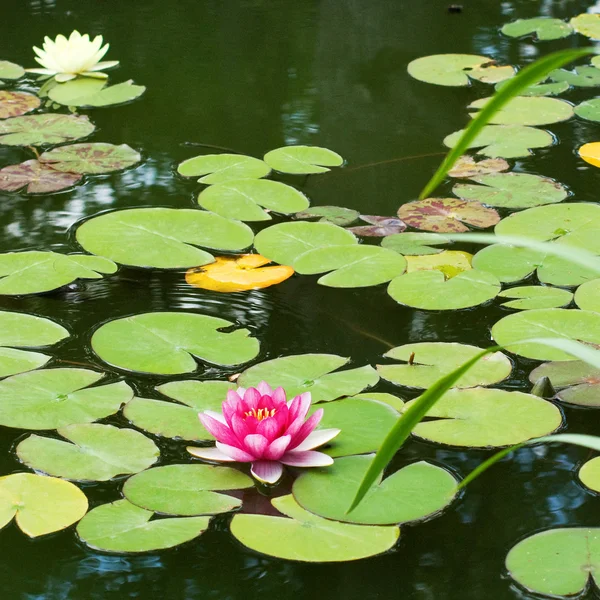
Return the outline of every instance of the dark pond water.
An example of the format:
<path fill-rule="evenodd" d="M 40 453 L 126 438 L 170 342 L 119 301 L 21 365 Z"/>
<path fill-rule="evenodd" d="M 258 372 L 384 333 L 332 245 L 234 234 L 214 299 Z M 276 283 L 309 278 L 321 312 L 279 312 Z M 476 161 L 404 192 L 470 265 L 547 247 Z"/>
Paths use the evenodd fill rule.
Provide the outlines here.
<path fill-rule="evenodd" d="M 149 88 L 140 103 L 93 113 L 98 129 L 93 140 L 127 143 L 144 151 L 144 165 L 122 174 L 95 178 L 92 184 L 43 199 L 0 195 L 0 252 L 19 249 L 74 249 L 68 233 L 74 222 L 103 210 L 133 206 L 193 207 L 193 186 L 174 177 L 174 164 L 205 150 L 192 144 L 210 144 L 257 156 L 277 146 L 300 143 L 332 147 L 349 161 L 346 169 L 309 179 L 303 187 L 315 205 L 344 205 L 372 214 L 393 214 L 400 203 L 414 199 L 440 159 L 442 137 L 466 124 L 466 104 L 490 91 L 483 85 L 465 89 L 430 86 L 408 77 L 406 63 L 419 56 L 442 52 L 484 53 L 504 63 L 522 64 L 551 49 L 581 43 L 576 36 L 542 46 L 500 37 L 497 27 L 514 18 L 540 15 L 568 17 L 585 11 L 592 2 L 537 0 L 464 0 L 462 14 L 447 14 L 448 0 L 135 0 L 2 0 L 0 56 L 32 67 L 31 46 L 50 36 L 75 29 L 103 34 L 111 44 L 109 59 L 121 59 L 120 79 L 133 78 Z M 540 529 L 558 525 L 600 525 L 600 499 L 579 487 L 573 474 L 588 451 L 552 447 L 523 450 L 481 478 L 441 517 L 416 527 L 404 527 L 398 547 L 386 555 L 348 564 L 310 565 L 271 559 L 244 549 L 227 534 L 227 519 L 218 518 L 209 532 L 190 544 L 171 551 L 135 557 L 106 556 L 86 549 L 68 532 L 30 542 L 13 524 L 0 533 L 0 592 L 3 598 L 30 600 L 76 600 L 140 598 L 246 600 L 255 598 L 472 600 L 527 597 L 513 586 L 502 569 L 507 550 L 520 539 Z M 315 278 L 297 277 L 268 290 L 224 296 L 188 288 L 180 275 L 121 270 L 119 275 L 56 294 L 22 299 L 0 298 L 0 309 L 30 312 L 59 320 L 75 333 L 53 361 L 73 361 L 106 369 L 88 351 L 90 331 L 105 320 L 139 312 L 186 309 L 231 319 L 251 329 L 262 342 L 261 359 L 305 352 L 327 352 L 351 356 L 355 365 L 375 364 L 389 347 L 417 341 L 458 341 L 483 345 L 490 344 L 490 326 L 506 313 L 495 307 L 448 313 L 430 313 L 398 307 L 383 288 L 344 291 L 319 287 Z M 570 186 L 576 201 L 598 201 L 599 171 L 582 167 L 572 150 L 583 142 L 598 140 L 598 126 L 574 121 L 549 127 L 562 142 L 518 163 L 516 169 L 553 177 Z M 410 441 L 396 461 L 399 465 L 418 456 L 429 458 L 465 474 L 487 456 L 487 452 L 444 449 Z M 22 469 L 11 451 L 21 431 L 0 431 L 0 474 Z M 597 432 L 598 412 L 568 409 L 569 431 Z M 119 498 L 118 484 L 101 484 L 85 488 L 93 504 Z M 529 365 L 522 362 L 508 386 L 526 391 Z M 29 158 L 21 149 L 0 149 L 1 165 Z M 159 378 L 135 377 L 130 381 L 147 396 Z M 177 457 L 182 450 L 162 445 L 167 457 Z M 232 373 L 213 369 L 208 378 Z M 377 391 L 394 391 L 382 383 Z M 565 97 L 577 102 L 577 91 Z"/>

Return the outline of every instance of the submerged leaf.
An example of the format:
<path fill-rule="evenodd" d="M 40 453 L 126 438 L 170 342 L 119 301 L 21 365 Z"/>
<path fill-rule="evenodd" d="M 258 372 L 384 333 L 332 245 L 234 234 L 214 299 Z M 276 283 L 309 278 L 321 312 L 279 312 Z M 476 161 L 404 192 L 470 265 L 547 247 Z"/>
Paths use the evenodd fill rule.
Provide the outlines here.
<path fill-rule="evenodd" d="M 81 181 L 83 174 L 57 171 L 41 163 L 38 160 L 32 159 L 19 164 L 10 165 L 0 169 L 0 190 L 11 192 L 21 190 L 25 187 L 25 192 L 29 194 L 48 194 L 64 190 L 72 187 Z"/>
<path fill-rule="evenodd" d="M 21 146 L 35 146 L 64 143 L 88 136 L 95 130 L 95 125 L 89 121 L 88 116 L 83 116 L 43 113 L 45 114 L 28 115 L 10 118 L 11 119 L 0 120 L 0 145 Z"/>
<path fill-rule="evenodd" d="M 141 155 L 125 143 L 118 146 L 112 144 L 95 142 L 96 143 L 74 144 L 54 149 L 43 153 L 40 157 L 40 162 L 58 171 L 71 173 L 92 174 L 102 174 L 122 170 L 132 166 L 141 160 Z"/>
<path fill-rule="evenodd" d="M 268 152 L 264 157 L 264 161 L 273 169 L 280 172 L 294 174 L 314 174 L 328 172 L 330 167 L 338 167 L 342 165 L 344 161 L 340 155 L 328 149 L 314 146 L 300 146 L 289 146 L 276 149 Z"/>
<path fill-rule="evenodd" d="M 15 91 L 8 91 L 0 90 L 0 119 L 6 119 L 12 117 L 16 117 L 27 113 L 39 107 L 41 103 L 40 99 L 36 96 L 25 92 Z"/>
<path fill-rule="evenodd" d="M 196 177 L 201 176 L 198 181 L 207 185 L 217 184 L 244 179 L 259 179 L 268 175 L 271 171 L 270 167 L 264 161 L 249 156 L 233 154 L 200 155 L 184 161 L 178 166 L 178 173 L 185 177 Z"/>

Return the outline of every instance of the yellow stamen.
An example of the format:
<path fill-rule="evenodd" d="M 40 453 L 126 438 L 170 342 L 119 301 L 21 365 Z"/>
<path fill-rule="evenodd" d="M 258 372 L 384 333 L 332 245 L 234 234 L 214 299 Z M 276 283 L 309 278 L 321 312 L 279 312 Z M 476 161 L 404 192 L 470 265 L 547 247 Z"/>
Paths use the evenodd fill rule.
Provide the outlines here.
<path fill-rule="evenodd" d="M 275 416 L 276 411 L 275 407 L 269 411 L 268 409 L 264 408 L 259 409 L 258 412 L 254 407 L 253 409 L 244 413 L 246 418 L 251 416 L 254 417 L 259 421 L 261 421 L 266 418 Z"/>

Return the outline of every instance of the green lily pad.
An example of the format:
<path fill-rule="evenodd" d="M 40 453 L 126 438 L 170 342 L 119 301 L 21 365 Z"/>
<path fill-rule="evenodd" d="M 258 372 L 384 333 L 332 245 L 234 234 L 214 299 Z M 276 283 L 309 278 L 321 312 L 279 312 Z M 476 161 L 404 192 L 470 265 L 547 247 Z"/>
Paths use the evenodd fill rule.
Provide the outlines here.
<path fill-rule="evenodd" d="M 517 392 L 479 387 L 466 389 L 450 389 L 425 416 L 432 420 L 421 421 L 412 432 L 414 436 L 430 441 L 452 446 L 486 448 L 508 446 L 552 433 L 562 425 L 562 415 L 558 408 L 553 404 L 533 395 Z M 406 409 L 411 407 L 415 400 L 406 403 Z"/>
<path fill-rule="evenodd" d="M 229 389 L 235 389 L 236 385 L 228 382 L 216 381 L 202 381 L 191 380 L 185 381 L 170 382 L 162 385 L 157 388 L 161 393 L 183 404 L 145 398 L 133 398 L 123 409 L 124 416 L 135 426 L 155 435 L 190 441 L 205 441 L 214 439 L 201 424 L 198 418 L 198 413 L 206 410 L 221 411 L 221 406 Z"/>
<path fill-rule="evenodd" d="M 514 76 L 514 71 L 512 67 L 497 67 L 492 59 L 484 56 L 465 54 L 439 54 L 419 58 L 410 62 L 407 68 L 409 74 L 416 79 L 429 83 L 447 86 L 465 86 L 470 84 L 470 79 L 475 79 L 483 82 L 494 83 Z"/>
<path fill-rule="evenodd" d="M 373 461 L 374 455 L 340 458 L 330 467 L 310 470 L 304 473 L 294 482 L 292 491 L 295 499 L 302 507 L 320 516 L 337 521 L 371 525 L 385 525 L 422 520 L 443 510 L 453 499 L 456 493 L 456 479 L 446 470 L 423 461 L 411 463 L 382 480 L 381 474 L 371 487 L 357 508 L 347 514 L 349 507 L 368 468 Z"/>
<path fill-rule="evenodd" d="M 89 423 L 116 413 L 122 405 L 129 401 L 133 395 L 131 388 L 124 382 L 91 386 L 101 380 L 104 375 L 91 370 L 76 368 L 57 368 L 28 372 L 12 376 L 0 381 L 0 424 L 8 427 L 37 430 L 55 429 L 74 424 Z"/>
<path fill-rule="evenodd" d="M 482 349 L 474 346 L 455 343 L 428 342 L 400 345 L 384 354 L 385 357 L 405 362 L 404 364 L 386 365 L 377 365 L 377 371 L 381 377 L 395 384 L 415 388 L 425 389 L 429 387 L 439 379 L 445 376 L 482 351 Z M 484 357 L 454 384 L 454 387 L 465 388 L 495 384 L 505 379 L 510 375 L 512 368 L 511 362 L 502 352 L 495 352 Z"/>
<path fill-rule="evenodd" d="M 570 89 L 570 85 L 565 81 L 552 81 L 554 82 L 542 83 L 530 86 L 522 90 L 519 94 L 521 96 L 557 96 Z M 508 80 L 496 84 L 495 89 L 497 91 L 501 90 L 508 82 Z"/>
<path fill-rule="evenodd" d="M 585 101 L 575 107 L 575 114 L 580 117 L 589 121 L 600 122 L 600 99 L 597 98 Z M 597 70 L 600 74 L 600 69 L 594 69 Z"/>
<path fill-rule="evenodd" d="M 36 96 L 25 92 L 0 90 L 0 119 L 6 119 L 23 115 L 39 107 L 41 103 L 40 99 Z"/>
<path fill-rule="evenodd" d="M 481 130 L 473 141 L 469 144 L 469 148 L 481 148 L 478 153 L 489 157 L 518 158 L 528 156 L 532 153 L 531 149 L 548 147 L 555 143 L 555 138 L 547 131 L 521 125 L 487 125 Z M 443 141 L 444 145 L 452 149 L 465 130 L 461 130 L 448 135 Z"/>
<path fill-rule="evenodd" d="M 52 101 L 66 106 L 85 107 L 100 107 L 126 103 L 134 100 L 142 95 L 146 89 L 145 86 L 135 85 L 131 80 L 107 87 L 107 80 L 87 77 L 81 77 L 52 87 L 48 92 L 48 96 Z"/>
<path fill-rule="evenodd" d="M 500 221 L 500 216 L 494 209 L 488 208 L 477 202 L 466 201 L 454 198 L 430 198 L 407 203 L 399 207 L 398 215 L 406 224 L 414 228 L 428 231 L 449 233 L 470 231 L 465 224 L 484 229 L 492 226 Z"/>
<path fill-rule="evenodd" d="M 9 165 L 0 170 L 0 191 L 12 192 L 21 190 L 25 187 L 25 192 L 29 194 L 46 194 L 61 191 L 72 187 L 81 181 L 83 175 L 76 173 L 66 173 L 55 170 L 41 163 L 38 160 L 32 159 L 19 164 Z"/>
<path fill-rule="evenodd" d="M 89 136 L 95 129 L 95 125 L 91 123 L 87 116 L 82 116 L 47 113 L 41 114 L 20 116 L 0 121 L 0 145 L 21 146 L 35 146 L 55 144 L 60 144 Z"/>
<path fill-rule="evenodd" d="M 270 174 L 271 168 L 262 160 L 249 156 L 233 154 L 200 155 L 184 161 L 178 166 L 178 173 L 185 177 L 200 177 L 199 182 L 207 185 L 217 184 L 244 179 L 259 179 Z"/>
<path fill-rule="evenodd" d="M 149 520 L 154 516 L 152 512 L 138 507 L 125 500 L 119 500 L 112 503 L 99 506 L 90 511 L 77 527 L 78 536 L 85 544 L 94 549 L 107 552 L 126 553 L 149 552 L 174 547 L 196 538 L 208 528 L 209 517 L 174 518 Z"/>
<path fill-rule="evenodd" d="M 600 85 L 600 69 L 593 66 L 580 66 L 571 71 L 564 69 L 558 69 L 550 73 L 549 78 L 556 82 L 565 82 L 571 86 L 578 87 L 595 87 Z"/>
<path fill-rule="evenodd" d="M 400 413 L 403 409 L 404 405 L 404 399 L 396 395 L 388 393 L 366 392 L 352 396 L 353 399 L 373 400 L 382 403 L 387 404 Z"/>
<path fill-rule="evenodd" d="M 596 457 L 584 463 L 580 469 L 578 475 L 582 483 L 587 487 L 596 492 L 600 492 L 600 457 Z"/>
<path fill-rule="evenodd" d="M 587 310 L 596 312 L 600 312 L 600 279 L 592 279 L 582 284 L 575 293 L 575 302 L 580 309 Z"/>
<path fill-rule="evenodd" d="M 416 256 L 438 254 L 442 252 L 444 248 L 437 248 L 434 246 L 444 245 L 449 243 L 445 237 L 434 233 L 407 232 L 403 233 L 395 234 L 386 237 L 381 241 L 381 246 L 404 255 Z"/>
<path fill-rule="evenodd" d="M 575 360 L 555 361 L 542 364 L 532 371 L 529 376 L 529 380 L 533 383 L 537 382 L 541 377 L 548 377 L 553 387 L 557 390 L 556 399 L 570 404 L 588 407 L 600 407 L 600 370 L 582 361 Z"/>
<path fill-rule="evenodd" d="M 360 213 L 355 210 L 343 207 L 335 206 L 317 206 L 297 213 L 294 218 L 299 219 L 308 219 L 320 217 L 319 222 L 326 222 L 343 227 L 352 224 L 360 217 Z"/>
<path fill-rule="evenodd" d="M 327 223 L 289 222 L 274 225 L 263 230 L 256 235 L 254 246 L 258 253 L 279 264 L 293 266 L 296 260 L 300 258 L 304 253 L 314 249 L 335 246 L 359 244 L 357 238 L 351 233 L 340 227 Z"/>
<path fill-rule="evenodd" d="M 154 442 L 142 434 L 132 429 L 123 429 L 111 426 L 92 423 L 65 426 L 59 429 L 58 433 L 70 442 L 31 434 L 17 445 L 16 452 L 20 460 L 32 469 L 54 476 L 77 481 L 106 481 L 120 475 L 137 473 L 148 468 L 158 460 L 160 453 Z"/>
<path fill-rule="evenodd" d="M 568 120 L 573 116 L 573 106 L 564 100 L 539 96 L 517 96 L 512 99 L 498 111 L 494 115 L 489 122 L 493 124 L 504 125 L 512 125 L 535 126 L 551 124 Z M 481 98 L 471 103 L 468 109 L 481 109 L 488 103 L 491 98 Z"/>
<path fill-rule="evenodd" d="M 214 261 L 214 256 L 195 246 L 201 246 L 219 250 L 240 251 L 252 244 L 253 236 L 252 230 L 242 222 L 226 219 L 213 213 L 190 209 L 176 209 L 156 207 L 119 210 L 96 216 L 79 226 L 76 232 L 76 239 L 82 247 L 93 254 L 104 256 L 122 264 L 140 267 L 171 269 L 183 269 L 208 264 Z"/>
<path fill-rule="evenodd" d="M 567 306 L 573 299 L 573 295 L 570 291 L 549 286 L 522 286 L 508 289 L 503 291 L 498 294 L 499 298 L 509 298 L 514 299 L 503 303 L 503 307 L 512 308 L 518 310 L 527 310 L 549 308 L 559 308 Z"/>
<path fill-rule="evenodd" d="M 69 332 L 65 328 L 51 320 L 27 314 L 12 312 L 0 311 L 0 378 L 36 369 L 46 364 L 51 357 L 41 353 L 22 350 L 16 348 L 50 346 L 69 336 Z"/>
<path fill-rule="evenodd" d="M 573 356 L 561 350 L 534 343 L 523 343 L 524 340 L 539 338 L 561 338 L 579 341 L 585 343 L 600 344 L 600 314 L 591 311 L 552 308 L 525 311 L 509 315 L 500 320 L 492 328 L 492 336 L 497 343 L 506 347 L 511 352 L 529 358 L 540 360 L 567 361 L 574 360 Z"/>
<path fill-rule="evenodd" d="M 472 254 L 462 251 L 445 250 L 439 254 L 420 256 L 406 256 L 407 266 L 407 273 L 424 270 L 438 270 L 444 274 L 448 279 L 453 277 L 464 271 L 472 269 L 471 262 L 472 258 Z"/>
<path fill-rule="evenodd" d="M 530 592 L 555 597 L 573 597 L 588 590 L 591 582 L 596 583 L 596 574 L 600 566 L 600 528 L 565 527 L 542 531 L 521 541 L 511 549 L 506 558 L 506 567 L 510 576 L 520 585 Z"/>
<path fill-rule="evenodd" d="M 69 284 L 79 279 L 99 279 L 104 274 L 111 274 L 117 271 L 117 265 L 105 258 L 78 254 L 65 255 L 53 252 L 26 251 L 0 254 L 0 295 L 21 295 L 48 292 Z"/>
<path fill-rule="evenodd" d="M 582 13 L 570 19 L 570 24 L 575 31 L 594 40 L 600 40 L 600 15 L 592 13 Z"/>
<path fill-rule="evenodd" d="M 508 162 L 501 158 L 485 159 L 477 162 L 474 157 L 467 155 L 463 155 L 457 160 L 452 168 L 447 175 L 454 178 L 468 178 L 491 173 L 496 173 L 508 170 L 510 166 Z"/>
<path fill-rule="evenodd" d="M 543 41 L 554 40 L 567 37 L 573 33 L 571 25 L 560 19 L 543 17 L 538 18 L 520 19 L 504 25 L 501 30 L 504 35 L 516 38 L 532 35 L 536 40 Z"/>
<path fill-rule="evenodd" d="M 242 472 L 229 467 L 206 465 L 179 464 L 148 469 L 128 479 L 123 488 L 123 493 L 128 501 L 142 508 L 163 514 L 189 516 L 224 513 L 238 508 L 242 505 L 239 499 L 214 491 L 236 490 L 254 487 L 253 480 Z"/>
<path fill-rule="evenodd" d="M 288 356 L 263 362 L 253 366 L 243 372 L 238 379 L 237 383 L 244 388 L 252 387 L 263 381 L 267 381 L 273 388 L 281 386 L 285 389 L 288 399 L 305 392 L 310 392 L 314 403 L 334 400 L 343 396 L 351 396 L 375 385 L 378 381 L 379 377 L 374 369 L 368 365 L 362 367 L 337 371 L 351 359 L 331 354 L 303 354 Z"/>
<path fill-rule="evenodd" d="M 290 214 L 303 210 L 309 206 L 309 201 L 303 194 L 291 186 L 275 181 L 259 179 L 241 179 L 211 186 L 202 191 L 198 197 L 198 204 L 204 208 L 226 218 L 244 221 L 257 221 L 270 220 L 271 216 L 262 208 L 284 214 Z"/>
<path fill-rule="evenodd" d="M 41 163 L 49 166 L 56 171 L 85 174 L 102 174 L 122 170 L 130 167 L 141 161 L 141 155 L 127 144 L 117 145 L 99 142 L 94 143 L 74 144 L 57 148 L 43 153 L 39 159 Z"/>
<path fill-rule="evenodd" d="M 30 537 L 37 537 L 65 529 L 82 518 L 88 509 L 88 502 L 84 493 L 72 483 L 55 478 L 25 473 L 15 473 L 0 478 L 0 528 L 6 526 L 14 517 L 20 529 Z"/>
<path fill-rule="evenodd" d="M 314 249 L 304 253 L 294 261 L 294 269 L 301 274 L 311 274 L 331 272 L 319 278 L 318 283 L 325 286 L 345 288 L 356 287 L 364 287 L 382 284 L 403 273 L 406 269 L 406 259 L 396 252 L 378 246 L 356 245 L 342 245 Z"/>
<path fill-rule="evenodd" d="M 144 313 L 110 321 L 96 330 L 91 339 L 92 349 L 101 359 L 111 365 L 124 370 L 168 375 L 197 371 L 197 358 L 212 364 L 225 365 L 236 365 L 245 363 L 254 358 L 259 352 L 259 341 L 249 336 L 250 332 L 246 329 L 238 329 L 228 334 L 219 330 L 233 326 L 230 321 L 205 315 L 182 312 Z"/>
<path fill-rule="evenodd" d="M 399 412 L 388 404 L 371 397 L 379 394 L 372 394 L 361 398 L 356 396 L 328 403 L 324 410 L 323 417 L 319 425 L 319 429 L 337 428 L 342 431 L 325 447 L 318 449 L 333 458 L 377 451 L 387 435 L 395 424 L 399 417 Z M 311 410 L 311 414 L 321 406 L 317 405 Z"/>
<path fill-rule="evenodd" d="M 466 184 L 456 184 L 452 191 L 459 197 L 466 200 L 474 200 L 486 205 L 494 206 L 512 209 L 519 209 L 560 202 L 569 196 L 567 190 L 559 183 L 552 179 L 529 174 L 517 173 L 497 173 L 472 177 L 472 181 L 482 185 Z"/>
<path fill-rule="evenodd" d="M 264 157 L 264 161 L 273 169 L 280 172 L 294 174 L 314 174 L 328 172 L 330 167 L 338 167 L 342 165 L 344 161 L 340 155 L 328 149 L 314 146 L 300 146 L 289 146 L 276 149 L 268 152 Z"/>
<path fill-rule="evenodd" d="M 452 310 L 472 307 L 482 304 L 494 298 L 500 292 L 501 284 L 495 276 L 484 271 L 473 269 L 458 274 L 450 279 L 446 279 L 443 273 L 437 270 L 423 271 L 417 271 L 403 275 L 392 280 L 388 287 L 388 294 L 397 302 L 404 305 L 426 310 Z"/>
<path fill-rule="evenodd" d="M 400 533 L 398 526 L 368 526 L 343 523 L 324 519 L 305 510 L 297 504 L 292 495 L 271 499 L 272 506 L 289 518 L 252 514 L 236 514 L 231 521 L 230 528 L 232 535 L 245 546 L 263 554 L 289 560 L 320 563 L 333 562 L 347 562 L 379 554 L 394 547 Z"/>
<path fill-rule="evenodd" d="M 19 79 L 25 75 L 25 70 L 20 65 L 4 60 L 0 60 L 0 84 L 2 80 L 15 80 Z"/>

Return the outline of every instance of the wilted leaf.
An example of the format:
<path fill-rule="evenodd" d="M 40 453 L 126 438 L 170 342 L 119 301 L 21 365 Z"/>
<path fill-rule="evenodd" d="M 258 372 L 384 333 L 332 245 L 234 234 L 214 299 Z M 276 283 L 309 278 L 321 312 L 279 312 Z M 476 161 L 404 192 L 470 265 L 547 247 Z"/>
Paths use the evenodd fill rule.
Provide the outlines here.
<path fill-rule="evenodd" d="M 294 174 L 314 174 L 326 172 L 330 170 L 328 167 L 337 167 L 343 164 L 343 158 L 338 154 L 328 149 L 314 146 L 288 146 L 269 151 L 264 157 L 264 161 L 273 169 L 280 172 Z"/>
<path fill-rule="evenodd" d="M 57 148 L 43 153 L 40 157 L 40 162 L 51 167 L 52 169 L 63 172 L 87 174 L 102 174 L 125 169 L 141 161 L 141 155 L 126 144 L 117 146 L 109 143 L 86 143 L 84 144 L 74 144 Z"/>
<path fill-rule="evenodd" d="M 457 160 L 453 168 L 448 172 L 448 176 L 456 178 L 462 178 L 464 179 L 487 174 L 500 172 L 508 170 L 510 166 L 508 162 L 501 158 L 484 159 L 478 162 L 471 155 L 464 155 Z"/>
<path fill-rule="evenodd" d="M 25 92 L 0 90 L 0 119 L 5 119 L 22 115 L 31 111 L 39 107 L 41 103 L 40 99 L 36 96 Z"/>
<path fill-rule="evenodd" d="M 16 165 L 10 165 L 0 169 L 0 190 L 11 192 L 20 190 L 24 188 L 26 193 L 33 194 L 47 194 L 56 192 L 73 187 L 84 177 L 78 173 L 70 173 L 57 171 L 41 163 L 38 160 L 32 159 Z"/>
<path fill-rule="evenodd" d="M 46 114 L 28 115 L 6 119 L 0 121 L 0 144 L 15 146 L 32 146 L 59 144 L 85 137 L 92 133 L 96 127 L 90 122 L 87 116 L 81 116 L 44 113 Z"/>

